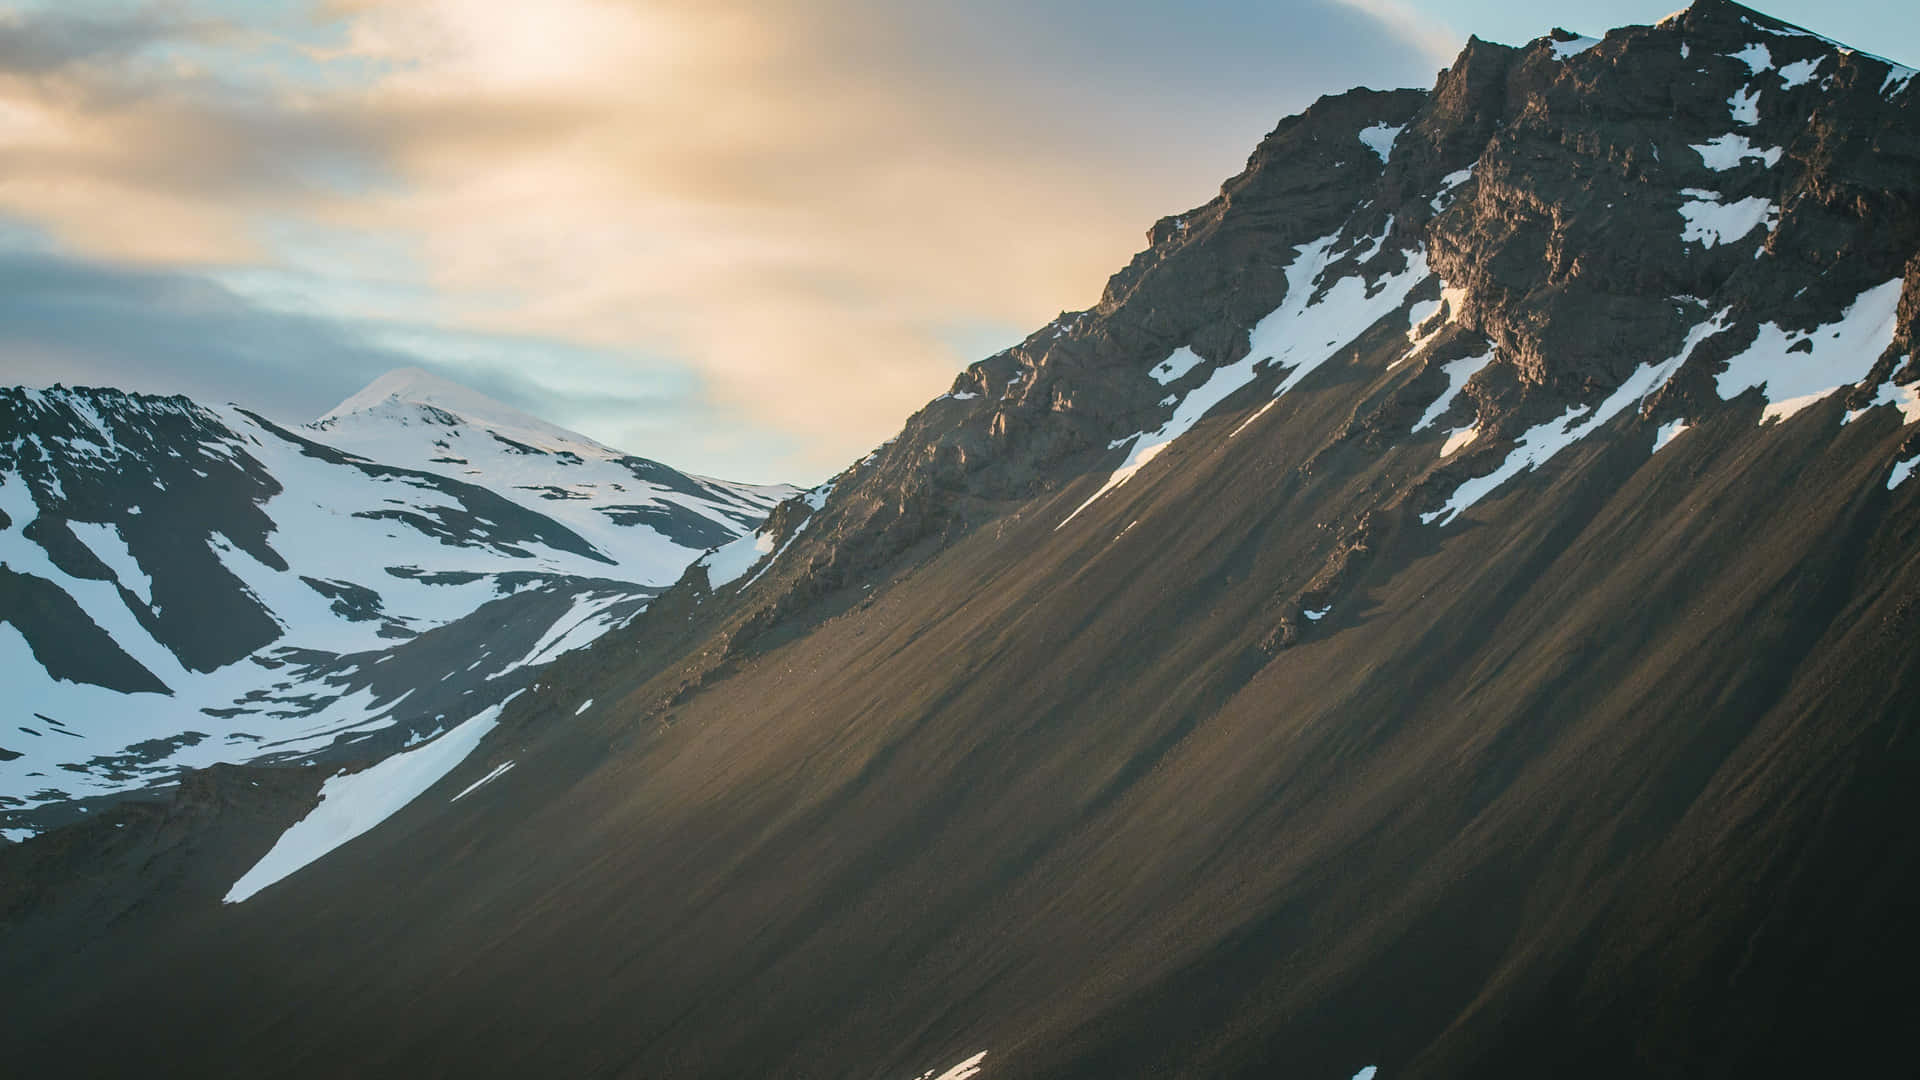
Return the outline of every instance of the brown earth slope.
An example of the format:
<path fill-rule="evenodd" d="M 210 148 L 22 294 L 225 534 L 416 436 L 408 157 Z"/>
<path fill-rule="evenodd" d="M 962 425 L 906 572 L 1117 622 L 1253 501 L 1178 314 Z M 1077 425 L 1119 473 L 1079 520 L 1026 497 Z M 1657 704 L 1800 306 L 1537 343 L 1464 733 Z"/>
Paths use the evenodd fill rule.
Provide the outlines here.
<path fill-rule="evenodd" d="M 1892 69 L 1718 0 L 1656 27 L 1624 28 L 1586 51 L 1472 43 L 1431 94 L 1352 92 L 1283 122 L 1214 203 L 1161 223 L 1099 304 L 972 368 L 886 447 L 768 524 L 778 556 L 727 582 L 698 565 L 628 633 L 599 643 L 522 699 L 462 769 L 379 828 L 240 905 L 217 904 L 219 887 L 270 843 L 254 807 L 117 875 L 75 881 L 42 844 L 82 850 L 100 821 L 0 851 L 0 874 L 31 874 L 0 938 L 0 1021 L 21 1059 L 83 1073 L 909 1078 L 986 1050 L 985 1077 L 1347 1077 L 1372 1064 L 1386 1077 L 1822 1075 L 1906 1066 L 1920 839 L 1920 482 L 1889 483 L 1918 448 L 1905 401 L 1920 282 L 1920 94 Z M 1760 422 L 1788 379 L 1758 391 L 1730 377 L 1766 333 L 1797 331 L 1838 389 L 1781 420 Z M 1260 322 L 1301 290 L 1365 313 L 1270 364 Z M 1711 243 L 1684 237 L 1689 190 L 1773 207 L 1749 231 Z M 1087 503 L 1141 434 L 1177 421 L 1207 386 L 1231 390 L 1124 484 Z M 1876 287 L 1901 301 L 1869 354 L 1835 358 L 1826 340 Z M 1712 169 L 1696 147 L 1729 133 L 1779 153 Z M 1528 469 L 1497 470 L 1585 418 L 1604 419 Z M 1488 357 L 1428 426 L 1458 361 Z M 1373 127 L 1402 128 L 1386 159 L 1356 136 Z M 456 804 L 449 796 L 508 759 L 516 768 Z M 1163 381 L 1149 373 L 1186 345 L 1196 365 Z M 284 820 L 304 814 L 313 787 L 289 782 Z M 1507 474 L 1454 517 L 1466 484 Z M 1778 69 L 1808 59 L 1813 78 L 1791 85 Z M 1773 68 L 1734 55 L 1758 41 Z M 1477 437 L 1443 457 L 1449 430 Z"/>

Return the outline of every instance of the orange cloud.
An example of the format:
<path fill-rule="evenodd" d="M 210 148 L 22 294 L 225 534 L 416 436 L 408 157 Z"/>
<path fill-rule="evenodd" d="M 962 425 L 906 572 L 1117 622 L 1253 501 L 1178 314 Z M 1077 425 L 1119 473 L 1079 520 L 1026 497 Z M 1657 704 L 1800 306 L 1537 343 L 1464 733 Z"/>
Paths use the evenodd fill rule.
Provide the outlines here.
<path fill-rule="evenodd" d="M 403 239 L 460 329 L 542 336 L 690 364 L 721 411 L 799 437 L 806 450 L 793 475 L 813 475 L 843 463 L 886 436 L 969 360 L 946 343 L 953 325 L 1038 326 L 1062 308 L 1090 305 L 1154 218 L 1205 200 L 1270 124 L 1324 86 L 1300 87 L 1296 101 L 1224 101 L 1203 124 L 1180 123 L 1197 100 L 1156 68 L 1157 44 L 1107 92 L 1071 112 L 1034 106 L 1036 93 L 1082 94 L 1086 74 L 1067 59 L 939 55 L 944 42 L 882 3 L 836 0 L 800 5 L 722 0 L 332 0 L 314 15 L 336 38 L 301 55 L 339 78 L 230 86 L 206 71 L 170 69 L 159 59 L 0 76 L 0 209 L 44 224 L 76 249 L 117 258 L 222 264 L 303 257 L 263 243 L 263 225 L 282 217 L 350 235 Z M 368 279 L 391 275 L 392 266 L 367 264 Z M 285 47 L 250 37 L 246 49 Z M 635 447 L 668 458 L 672 447 Z"/>

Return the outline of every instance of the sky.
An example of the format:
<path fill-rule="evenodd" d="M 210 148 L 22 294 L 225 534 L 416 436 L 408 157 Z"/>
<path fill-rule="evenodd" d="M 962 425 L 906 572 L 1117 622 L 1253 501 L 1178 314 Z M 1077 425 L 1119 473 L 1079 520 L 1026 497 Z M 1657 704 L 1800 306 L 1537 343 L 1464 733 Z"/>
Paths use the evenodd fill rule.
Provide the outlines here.
<path fill-rule="evenodd" d="M 1065 311 L 1090 307 L 1157 218 L 1206 202 L 1274 124 L 1322 95 L 1358 85 L 1428 87 L 1468 35 L 1520 44 L 1559 24 L 1588 33 L 1660 19 L 1678 0 L 542 0 L 0 0 L 0 383 L 106 385 L 244 404 L 288 423 L 310 420 L 388 369 L 417 364 L 620 448 L 710 475 L 752 481 L 817 482 L 884 440 L 961 370 Z M 1920 19 L 1905 0 L 1775 0 L 1762 10 L 1899 61 L 1920 62 Z"/>

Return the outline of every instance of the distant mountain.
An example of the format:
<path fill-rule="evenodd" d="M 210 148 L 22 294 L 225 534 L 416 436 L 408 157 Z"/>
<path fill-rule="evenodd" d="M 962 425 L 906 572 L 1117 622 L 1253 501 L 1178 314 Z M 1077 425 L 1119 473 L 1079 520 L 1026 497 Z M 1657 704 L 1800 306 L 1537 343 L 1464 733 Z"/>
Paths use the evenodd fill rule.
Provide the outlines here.
<path fill-rule="evenodd" d="M 630 623 L 559 659 L 489 719 L 357 772 L 292 765 L 195 771 L 172 801 L 129 804 L 0 850 L 0 1016 L 15 1025 L 14 1060 L 86 1074 L 449 1075 L 948 1078 L 1735 1078 L 1908 1073 L 1920 861 L 1920 81 L 1912 71 L 1723 0 L 1703 0 L 1657 24 L 1501 46 L 1473 38 L 1429 91 L 1349 91 L 1281 121 L 1212 201 L 1161 221 L 1095 304 L 970 367 L 884 446 L 687 568 Z"/>
<path fill-rule="evenodd" d="M 689 476 L 518 413 L 467 389 L 410 369 L 387 375 L 304 430 L 285 429 L 247 410 L 96 389 L 0 390 L 0 672 L 9 691 L 0 750 L 0 820 L 14 837 L 83 811 L 86 798 L 173 783 L 182 769 L 220 762 L 367 760 L 453 727 L 524 688 L 540 666 L 629 620 L 694 557 L 753 528 L 790 488 L 739 485 Z"/>

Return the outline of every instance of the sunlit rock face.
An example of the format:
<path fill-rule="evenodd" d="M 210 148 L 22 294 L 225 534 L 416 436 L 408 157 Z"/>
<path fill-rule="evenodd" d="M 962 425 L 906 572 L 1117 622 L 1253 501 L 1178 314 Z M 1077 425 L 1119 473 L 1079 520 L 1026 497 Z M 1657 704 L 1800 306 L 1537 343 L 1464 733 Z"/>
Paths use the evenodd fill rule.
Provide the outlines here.
<path fill-rule="evenodd" d="M 968 368 L 885 444 L 668 576 L 642 612 L 553 661 L 450 731 L 361 768 L 223 765 L 187 774 L 173 800 L 125 804 L 0 851 L 0 1012 L 26 1033 L 15 1056 L 84 1072 L 178 1060 L 212 1073 L 844 1077 L 1566 1077 L 1905 1074 L 1920 879 L 1920 650 L 1920 400 L 1912 354 L 1920 287 L 1920 99 L 1913 72 L 1718 0 L 1653 25 L 1504 46 L 1473 40 L 1429 91 L 1350 91 L 1282 121 L 1208 204 L 1161 220 L 1099 302 Z M 461 543 L 511 544 L 567 573 L 596 574 L 555 515 L 467 538 L 451 511 L 430 518 Z M 446 654 L 471 663 L 494 639 L 453 622 Z M 235 505 L 231 545 L 272 545 L 275 533 Z M 81 528 L 103 583 L 119 557 Z M 94 1038 L 104 1009 L 124 1035 Z"/>

